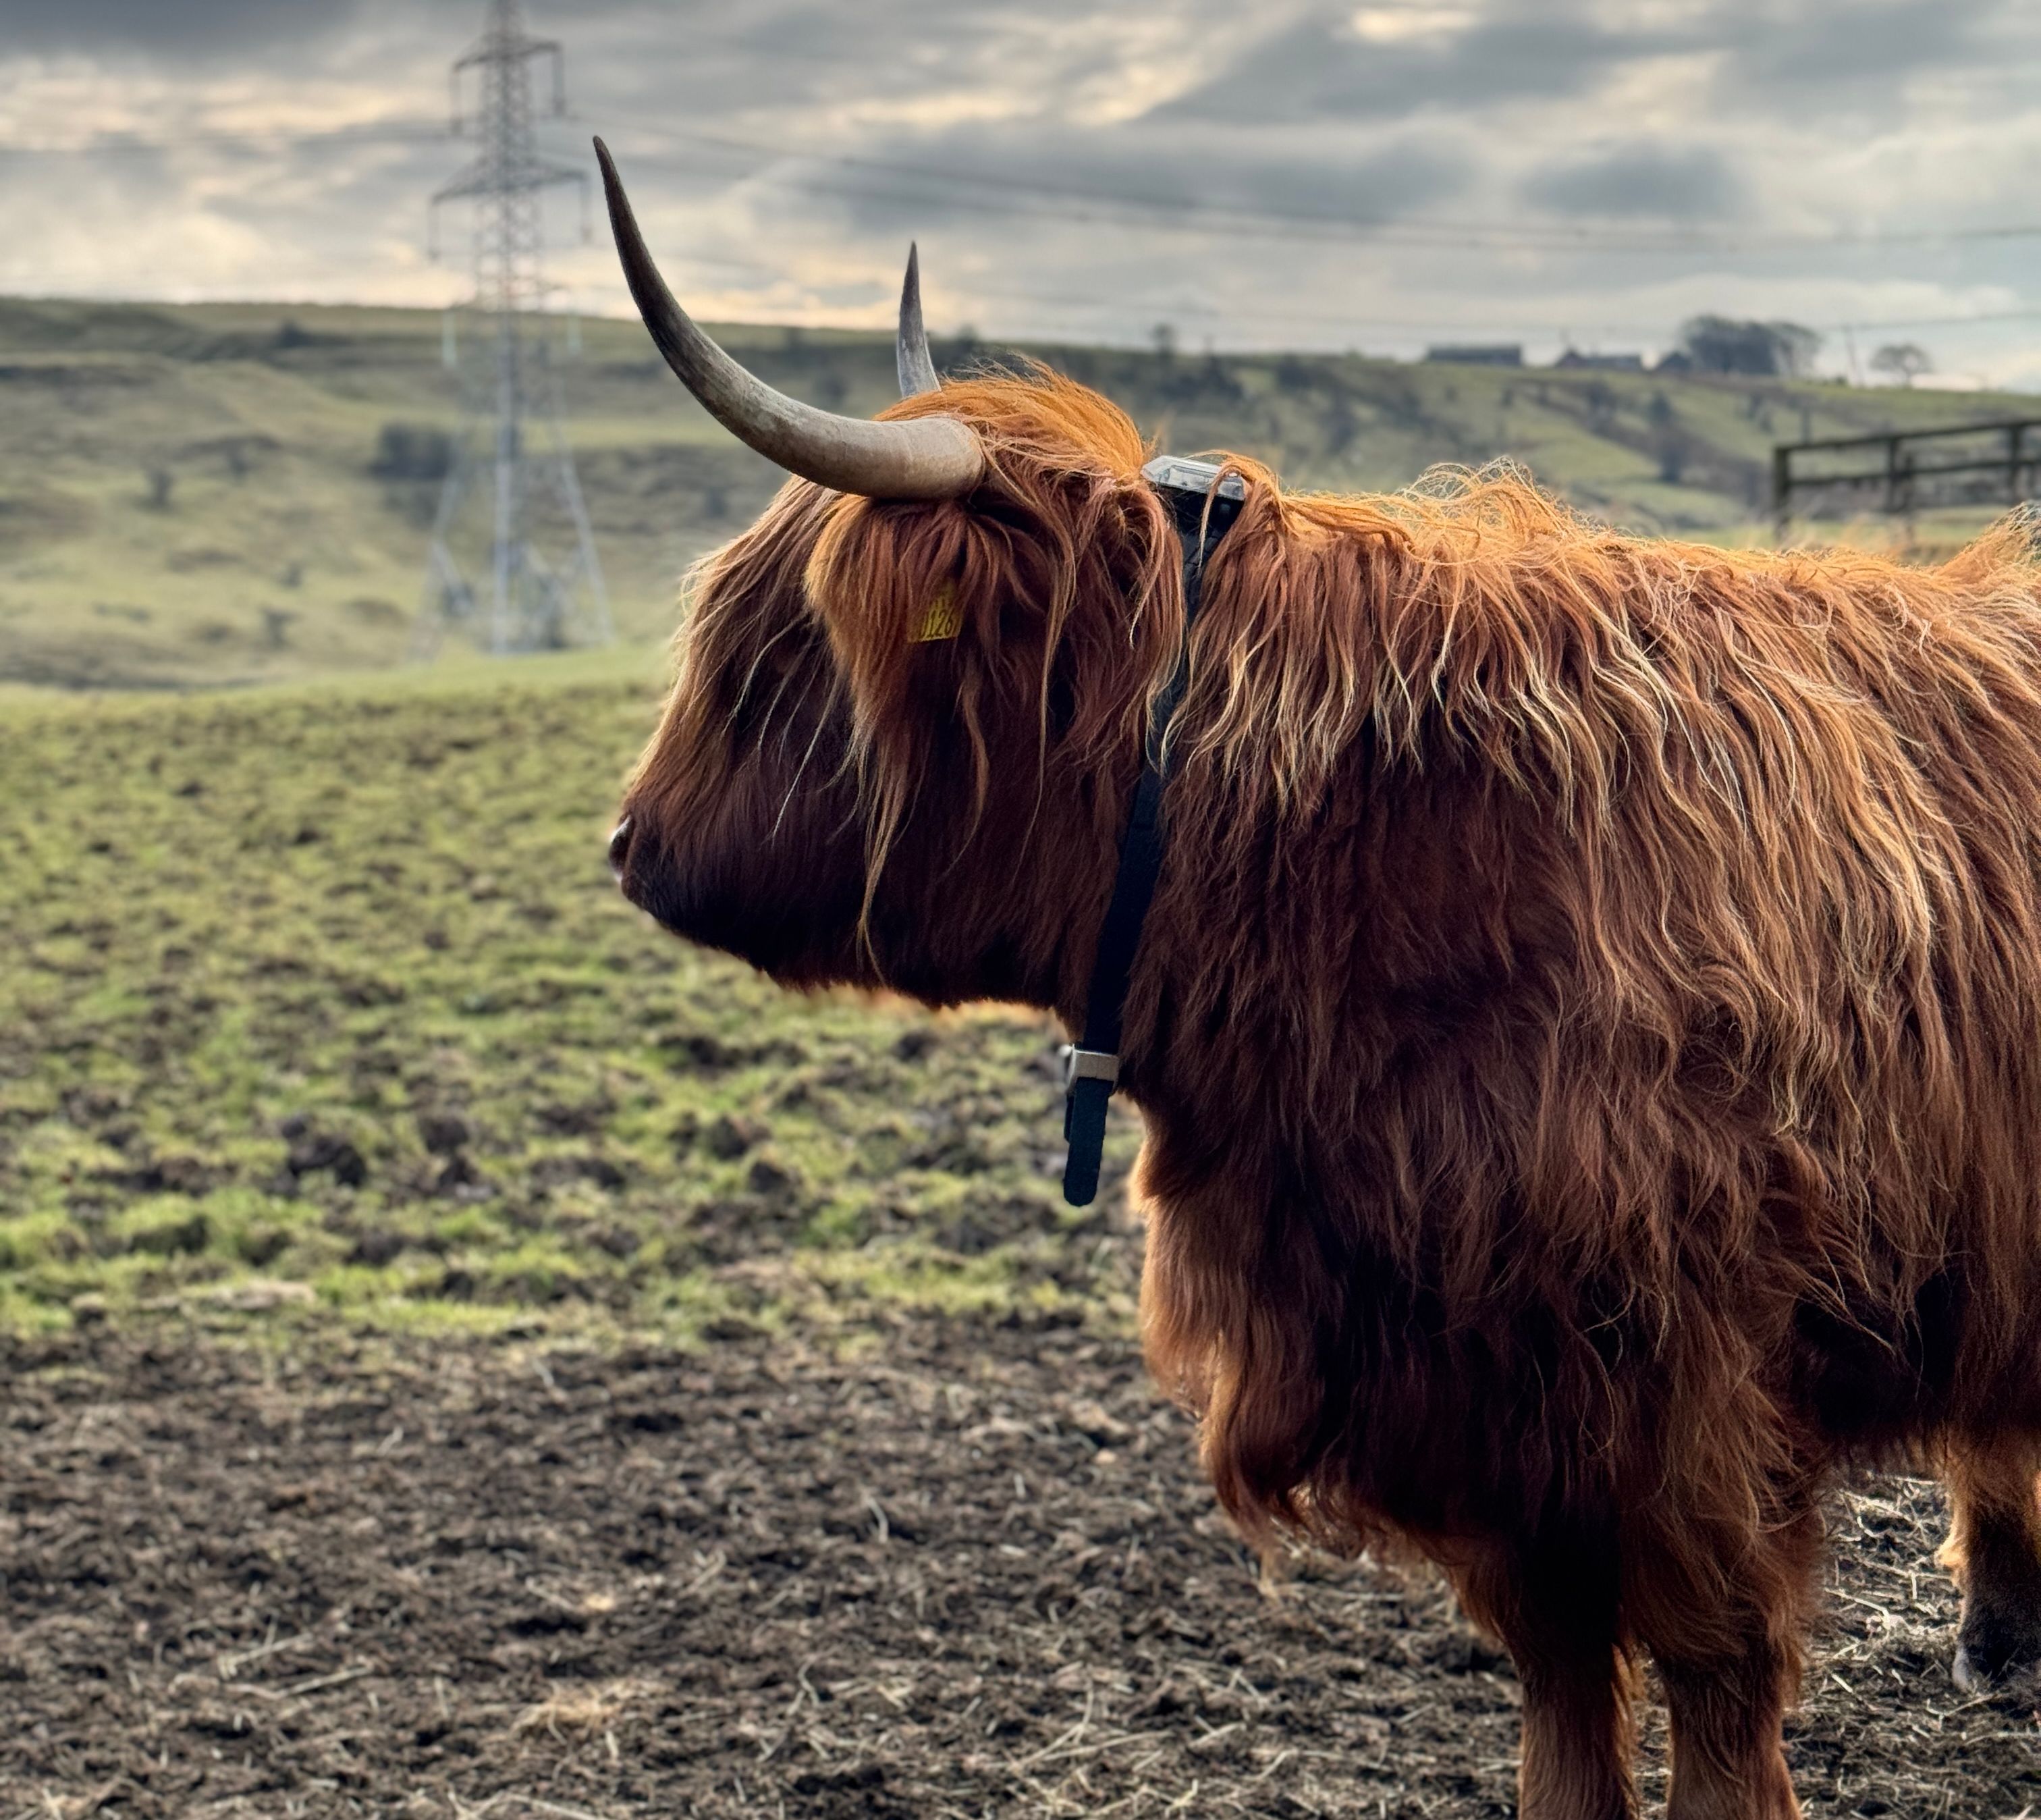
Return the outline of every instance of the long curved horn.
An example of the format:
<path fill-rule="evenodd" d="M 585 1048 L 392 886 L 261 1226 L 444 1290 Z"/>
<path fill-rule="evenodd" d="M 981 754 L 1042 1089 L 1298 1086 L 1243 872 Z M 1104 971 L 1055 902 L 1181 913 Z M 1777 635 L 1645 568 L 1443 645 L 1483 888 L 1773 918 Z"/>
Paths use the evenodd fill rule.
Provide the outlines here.
<path fill-rule="evenodd" d="M 985 459 L 975 434 L 957 418 L 940 417 L 881 422 L 840 416 L 786 396 L 750 374 L 717 345 L 687 316 L 661 278 L 640 232 L 606 146 L 595 140 L 615 238 L 628 284 L 642 318 L 670 366 L 708 412 L 747 445 L 790 471 L 841 492 L 883 499 L 925 500 L 956 498 L 971 490 L 983 473 Z"/>
<path fill-rule="evenodd" d="M 940 383 L 929 350 L 921 302 L 917 246 L 911 242 L 901 296 L 896 345 L 896 373 L 903 399 L 938 390 Z"/>

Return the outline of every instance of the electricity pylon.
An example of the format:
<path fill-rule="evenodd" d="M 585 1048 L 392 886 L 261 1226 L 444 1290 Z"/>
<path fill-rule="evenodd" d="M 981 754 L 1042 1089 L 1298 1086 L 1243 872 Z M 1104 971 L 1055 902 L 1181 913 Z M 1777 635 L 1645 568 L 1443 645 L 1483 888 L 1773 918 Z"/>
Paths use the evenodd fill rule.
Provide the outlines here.
<path fill-rule="evenodd" d="M 464 422 L 445 480 L 433 532 L 419 648 L 428 654 L 451 628 L 464 624 L 489 651 L 509 654 L 608 642 L 611 635 L 608 603 L 593 536 L 565 433 L 546 326 L 542 196 L 548 188 L 580 184 L 586 231 L 586 173 L 539 155 L 534 124 L 533 65 L 551 62 L 551 113 L 565 113 L 564 64 L 560 44 L 525 34 L 517 0 L 490 0 L 483 36 L 452 67 L 453 131 L 461 134 L 463 81 L 473 71 L 478 90 L 479 155 L 432 199 L 434 239 L 441 205 L 464 199 L 473 204 L 474 312 L 480 330 L 463 369 Z M 492 511 L 486 583 L 472 582 L 452 548 L 467 506 L 479 494 Z M 540 544 L 551 533 L 563 553 L 548 558 Z"/>

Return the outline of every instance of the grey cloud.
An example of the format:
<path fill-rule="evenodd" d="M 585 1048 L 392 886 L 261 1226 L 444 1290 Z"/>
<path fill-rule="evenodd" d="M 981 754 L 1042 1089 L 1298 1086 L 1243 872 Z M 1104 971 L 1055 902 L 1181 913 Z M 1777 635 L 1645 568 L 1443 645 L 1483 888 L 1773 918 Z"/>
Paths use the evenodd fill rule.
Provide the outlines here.
<path fill-rule="evenodd" d="M 351 24 L 357 10 L 353 0 L 0 0 L 0 44 L 10 51 L 140 51 L 185 57 L 278 40 L 327 39 Z"/>
<path fill-rule="evenodd" d="M 364 34 L 399 44 L 441 45 L 450 58 L 479 33 L 485 19 L 486 0 L 0 0 L 0 57 L 11 52 L 55 52 L 101 54 L 135 52 L 185 60 L 292 45 L 323 47 Z M 708 21 L 727 33 L 734 9 L 703 0 L 685 5 L 661 4 L 658 0 L 527 0 L 523 10 L 528 28 L 539 36 L 581 34 L 589 28 L 636 20 L 650 33 L 666 34 L 676 54 L 685 50 L 689 25 Z M 769 17 L 769 10 L 753 6 L 747 11 Z"/>
<path fill-rule="evenodd" d="M 1841 5 L 1829 3 L 1776 6 L 1730 13 L 1722 35 L 1722 47 L 1730 53 L 1724 78 L 1729 83 L 1747 82 L 1820 90 L 1863 82 L 1903 78 L 1923 70 L 1966 62 L 1976 55 L 1978 32 L 1993 17 L 2005 11 L 2002 0 L 1881 0 L 1881 3 Z"/>
<path fill-rule="evenodd" d="M 1004 10 L 995 8 L 915 9 L 873 4 L 861 8 L 807 5 L 752 8 L 751 17 L 740 21 L 724 13 L 721 36 L 728 44 L 767 57 L 788 55 L 883 74 L 889 64 L 903 75 L 969 50 L 985 38 L 987 21 Z"/>
<path fill-rule="evenodd" d="M 1704 220 L 1726 217 L 1745 200 L 1745 188 L 1734 170 L 1721 155 L 1707 147 L 1678 148 L 1642 142 L 1584 159 L 1556 162 L 1533 172 L 1520 187 L 1524 200 L 1560 214 L 1586 217 Z"/>
<path fill-rule="evenodd" d="M 899 100 L 965 84 L 980 91 L 1022 90 L 1050 71 L 1065 90 L 1112 67 L 1111 41 L 1062 29 L 1100 17 L 1099 0 L 981 0 L 976 4 L 937 9 L 921 0 L 862 0 L 858 6 L 799 0 L 792 4 L 650 6 L 621 0 L 564 18 L 565 0 L 532 10 L 536 28 L 567 37 L 583 93 L 660 110 L 647 124 L 677 125 L 684 115 L 708 121 L 750 110 L 824 107 L 841 113 L 849 102 Z M 1219 0 L 1158 0 L 1193 35 L 1201 12 L 1216 10 Z"/>
<path fill-rule="evenodd" d="M 1757 121 L 1776 122 L 1786 110 L 1803 119 L 1859 122 L 1876 131 L 1896 124 L 1911 92 L 1925 86 L 1956 90 L 1973 119 L 2001 117 L 2025 113 L 2031 104 L 2035 62 L 2041 58 L 2041 13 L 2024 0 L 1816 0 L 1791 5 L 1768 2 L 1730 8 L 1715 25 L 1714 42 L 1722 52 L 1710 101 L 1717 114 L 1733 111 Z"/>
<path fill-rule="evenodd" d="M 1471 162 L 1457 144 L 1415 139 L 1341 156 L 1303 157 L 1247 143 L 1218 147 L 1181 132 L 1139 127 L 1089 134 L 1058 129 L 965 130 L 872 148 L 868 164 L 811 164 L 788 171 L 788 181 L 818 195 L 841 198 L 840 208 L 859 227 L 911 232 L 917 223 L 973 217 L 1062 220 L 1085 235 L 1108 234 L 1128 216 L 1164 222 L 1219 211 L 1253 216 L 1273 212 L 1337 227 L 1375 225 L 1462 195 L 1473 180 Z"/>
<path fill-rule="evenodd" d="M 1558 13 L 1540 17 L 1482 19 L 1459 29 L 1386 43 L 1368 42 L 1329 20 L 1307 23 L 1265 41 L 1214 81 L 1160 110 L 1172 117 L 1244 121 L 1302 117 L 1391 118 L 1435 106 L 1464 106 L 1528 98 L 1564 98 L 1591 92 L 1616 65 L 1680 45 L 1680 40 L 1664 32 L 1616 30 Z"/>
<path fill-rule="evenodd" d="M 1211 81 L 1163 111 L 1188 118 L 1249 120 L 1283 117 L 1393 118 L 1428 109 L 1476 111 L 1490 104 L 1589 97 L 1627 64 L 1664 55 L 1706 55 L 1716 59 L 1715 105 L 1744 112 L 1795 105 L 1819 110 L 1890 103 L 1900 86 L 1925 74 L 1958 70 L 1986 88 L 2009 63 L 2031 63 L 2041 49 L 2041 22 L 2024 0 L 1729 0 L 1666 23 L 1624 25 L 1619 13 L 1505 0 L 1454 29 L 1384 42 L 1368 41 L 1352 29 L 1346 17 L 1313 18 L 1265 40 Z"/>

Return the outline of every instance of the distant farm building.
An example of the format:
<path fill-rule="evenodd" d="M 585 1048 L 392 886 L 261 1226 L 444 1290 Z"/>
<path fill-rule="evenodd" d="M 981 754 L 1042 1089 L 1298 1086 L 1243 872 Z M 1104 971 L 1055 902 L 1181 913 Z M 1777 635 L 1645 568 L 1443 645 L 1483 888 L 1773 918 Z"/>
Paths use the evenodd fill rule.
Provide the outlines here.
<path fill-rule="evenodd" d="M 1589 353 L 1568 347 L 1553 363 L 1555 369 L 1639 372 L 1645 371 L 1644 356 L 1638 353 Z"/>
<path fill-rule="evenodd" d="M 1495 344 L 1442 344 L 1429 346 L 1425 357 L 1426 362 L 1471 364 L 1519 368 L 1524 365 L 1523 350 L 1520 343 Z"/>

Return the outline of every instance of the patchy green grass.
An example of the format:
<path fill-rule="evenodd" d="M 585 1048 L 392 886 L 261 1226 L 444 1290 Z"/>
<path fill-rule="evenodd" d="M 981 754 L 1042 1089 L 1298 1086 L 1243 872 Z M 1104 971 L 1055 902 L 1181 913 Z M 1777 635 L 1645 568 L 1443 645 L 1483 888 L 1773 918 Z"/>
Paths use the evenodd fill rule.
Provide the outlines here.
<path fill-rule="evenodd" d="M 1022 1012 L 934 1018 L 900 1002 L 787 996 L 738 964 L 674 942 L 620 899 L 607 876 L 602 845 L 621 776 L 654 722 L 656 684 L 610 658 L 229 696 L 0 701 L 0 1323 L 26 1329 L 174 1307 L 218 1322 L 341 1319 L 387 1329 L 579 1328 L 689 1334 L 903 1306 L 964 1308 L 1078 1299 L 1125 1313 L 1127 1262 L 1094 1258 L 1101 1220 L 1062 1208 L 1051 1031 Z"/>

